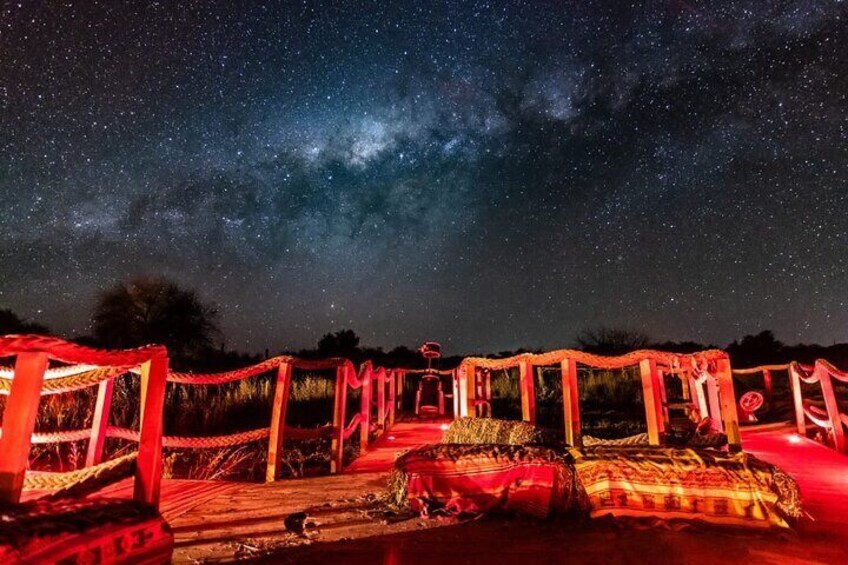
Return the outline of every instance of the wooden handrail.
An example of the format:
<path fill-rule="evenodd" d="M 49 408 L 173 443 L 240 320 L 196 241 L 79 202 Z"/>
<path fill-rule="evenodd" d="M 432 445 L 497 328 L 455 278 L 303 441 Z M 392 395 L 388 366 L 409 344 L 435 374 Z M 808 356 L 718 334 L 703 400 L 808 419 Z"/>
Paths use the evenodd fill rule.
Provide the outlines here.
<path fill-rule="evenodd" d="M 838 452 L 848 454 L 848 440 L 846 436 L 844 427 L 848 417 L 841 413 L 833 385 L 833 378 L 842 382 L 848 382 L 848 374 L 837 369 L 826 360 L 818 359 L 812 368 L 803 366 L 795 362 L 791 363 L 789 368 L 792 387 L 797 429 L 799 434 L 806 435 L 807 431 L 806 425 L 808 420 L 817 426 L 829 431 L 832 435 L 834 447 Z M 824 413 L 820 410 L 815 414 L 809 409 L 803 396 L 802 383 L 819 385 L 825 405 Z M 827 426 L 822 420 L 826 417 Z"/>
<path fill-rule="evenodd" d="M 36 416 L 45 383 L 49 359 L 76 364 L 72 369 L 54 370 L 50 380 L 74 379 L 103 367 L 117 369 L 86 377 L 84 387 L 100 383 L 86 459 L 86 466 L 97 464 L 102 456 L 103 443 L 107 433 L 113 376 L 130 368 L 141 366 L 139 453 L 137 458 L 133 498 L 158 507 L 162 464 L 162 429 L 165 389 L 168 370 L 168 357 L 165 348 L 156 346 L 120 351 L 107 351 L 84 347 L 58 338 L 33 335 L 0 336 L 0 356 L 15 356 L 16 360 L 2 425 L 3 434 L 0 438 L 0 501 L 10 503 L 19 502 L 28 463 Z"/>

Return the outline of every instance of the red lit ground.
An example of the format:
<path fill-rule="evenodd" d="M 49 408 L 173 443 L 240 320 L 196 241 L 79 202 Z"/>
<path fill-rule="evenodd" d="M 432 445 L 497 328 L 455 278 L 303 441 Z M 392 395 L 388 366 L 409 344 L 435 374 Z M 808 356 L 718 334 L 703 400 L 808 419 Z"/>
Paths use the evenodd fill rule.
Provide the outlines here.
<path fill-rule="evenodd" d="M 788 428 L 744 432 L 744 448 L 789 471 L 799 481 L 807 509 L 814 520 L 803 523 L 797 535 L 787 539 L 744 532 L 639 530 L 600 524 L 580 524 L 564 519 L 539 522 L 514 518 L 492 517 L 460 525 L 416 518 L 388 525 L 367 514 L 370 493 L 381 493 L 387 476 L 386 471 L 398 450 L 438 440 L 442 432 L 438 423 L 422 424 L 400 423 L 380 441 L 344 475 L 265 484 L 209 483 L 165 481 L 163 509 L 176 534 L 176 562 L 213 562 L 248 559 L 272 563 L 337 564 L 370 563 L 433 565 L 440 563 L 492 564 L 522 563 L 698 563 L 848 563 L 848 458 L 813 442 L 794 436 Z M 289 514 L 305 510 L 318 524 L 307 540 L 286 531 L 282 522 Z M 218 490 L 205 495 L 202 483 Z"/>

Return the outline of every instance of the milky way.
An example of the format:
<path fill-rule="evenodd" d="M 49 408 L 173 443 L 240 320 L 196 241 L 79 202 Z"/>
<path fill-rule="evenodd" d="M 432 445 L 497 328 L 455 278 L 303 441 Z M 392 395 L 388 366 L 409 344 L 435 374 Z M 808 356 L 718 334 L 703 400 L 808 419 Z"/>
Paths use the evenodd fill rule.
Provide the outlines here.
<path fill-rule="evenodd" d="M 176 279 L 217 304 L 228 345 L 254 350 L 310 346 L 326 331 L 353 327 L 368 345 L 415 344 L 426 338 L 442 340 L 447 352 L 569 345 L 579 330 L 601 324 L 641 329 L 658 339 L 688 339 L 719 343 L 769 327 L 785 342 L 848 339 L 848 15 L 841 2 L 649 2 L 635 8 L 622 2 L 220 2 L 85 2 L 6 2 L 0 17 L 0 304 L 68 335 L 85 334 L 98 291 L 137 274 L 159 274 Z"/>

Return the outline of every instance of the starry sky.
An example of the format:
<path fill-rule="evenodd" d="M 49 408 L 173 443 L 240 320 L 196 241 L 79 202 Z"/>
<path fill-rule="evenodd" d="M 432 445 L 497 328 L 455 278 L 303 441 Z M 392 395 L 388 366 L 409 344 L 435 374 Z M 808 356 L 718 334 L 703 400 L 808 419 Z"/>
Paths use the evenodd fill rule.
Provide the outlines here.
<path fill-rule="evenodd" d="M 0 305 L 67 335 L 85 334 L 97 292 L 134 275 L 166 275 L 217 304 L 228 346 L 252 350 L 309 347 L 325 332 L 352 327 L 367 345 L 388 346 L 440 339 L 447 353 L 570 345 L 580 329 L 601 325 L 637 328 L 656 338 L 721 343 L 767 328 L 787 343 L 848 341 L 848 6 L 838 1 L 546 1 L 142 2 L 58 1 L 1 3 L 0 23 Z"/>

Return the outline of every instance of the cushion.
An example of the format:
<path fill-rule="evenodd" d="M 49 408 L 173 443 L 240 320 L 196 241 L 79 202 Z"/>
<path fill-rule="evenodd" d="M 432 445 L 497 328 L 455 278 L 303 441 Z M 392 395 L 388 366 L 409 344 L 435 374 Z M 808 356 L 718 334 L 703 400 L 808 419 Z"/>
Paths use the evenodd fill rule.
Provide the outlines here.
<path fill-rule="evenodd" d="M 756 528 L 788 528 L 787 520 L 799 517 L 801 512 L 797 486 L 793 480 L 778 469 L 744 453 L 730 453 L 709 449 L 680 449 L 644 446 L 597 446 L 570 450 L 575 462 L 580 501 L 593 518 L 603 516 L 660 519 L 667 522 L 679 520 L 706 522 L 710 524 Z"/>
<path fill-rule="evenodd" d="M 549 448 L 505 445 L 472 445 L 438 444 L 415 449 L 404 454 L 396 461 L 390 481 L 390 499 L 400 506 L 406 506 L 423 515 L 430 515 L 437 511 L 449 514 L 495 512 L 514 512 L 540 517 L 567 510 L 573 506 L 575 489 L 573 469 L 562 454 Z"/>
<path fill-rule="evenodd" d="M 75 501 L 67 500 L 53 502 L 41 501 L 0 507 L 0 520 L 4 524 L 0 531 L 0 563 L 170 563 L 173 547 L 173 536 L 168 525 L 155 508 L 128 500 L 84 499 Z"/>

